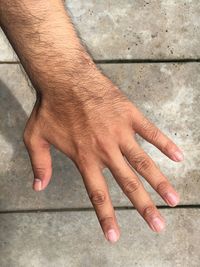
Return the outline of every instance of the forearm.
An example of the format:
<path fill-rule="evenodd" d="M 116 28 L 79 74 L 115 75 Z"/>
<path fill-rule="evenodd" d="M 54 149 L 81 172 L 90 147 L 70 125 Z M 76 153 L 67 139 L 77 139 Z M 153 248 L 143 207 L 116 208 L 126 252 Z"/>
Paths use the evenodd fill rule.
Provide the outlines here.
<path fill-rule="evenodd" d="M 0 23 L 2 28 L 17 54 L 22 64 L 33 84 L 38 91 L 41 91 L 41 88 L 47 88 L 50 90 L 63 85 L 63 79 L 68 80 L 70 82 L 73 71 L 77 70 L 77 66 L 86 61 L 91 64 L 90 59 L 84 48 L 80 42 L 68 15 L 61 0 L 50 0 L 46 1 L 40 0 L 35 1 L 31 0 L 0 0 Z"/>

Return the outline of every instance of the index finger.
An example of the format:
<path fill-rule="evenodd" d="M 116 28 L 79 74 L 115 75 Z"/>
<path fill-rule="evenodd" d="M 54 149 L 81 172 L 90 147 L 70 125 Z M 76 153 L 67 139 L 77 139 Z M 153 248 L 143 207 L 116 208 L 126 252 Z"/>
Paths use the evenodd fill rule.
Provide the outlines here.
<path fill-rule="evenodd" d="M 184 158 L 183 153 L 179 147 L 168 137 L 157 127 L 137 109 L 134 109 L 133 120 L 132 126 L 134 131 L 149 142 L 154 145 L 163 153 L 167 156 L 174 161 L 182 161 Z"/>

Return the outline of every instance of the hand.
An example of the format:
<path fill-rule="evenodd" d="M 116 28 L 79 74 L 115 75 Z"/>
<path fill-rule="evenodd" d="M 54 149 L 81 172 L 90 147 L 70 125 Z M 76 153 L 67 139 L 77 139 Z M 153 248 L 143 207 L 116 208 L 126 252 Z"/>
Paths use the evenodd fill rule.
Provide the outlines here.
<path fill-rule="evenodd" d="M 47 79 L 38 92 L 36 102 L 24 132 L 24 141 L 29 153 L 35 178 L 33 188 L 37 191 L 45 189 L 51 178 L 52 173 L 50 149 L 51 144 L 73 160 L 82 175 L 87 192 L 96 212 L 98 219 L 106 238 L 112 242 L 117 241 L 120 235 L 119 229 L 109 193 L 102 171 L 105 167 L 109 168 L 120 187 L 153 231 L 160 232 L 164 227 L 164 219 L 144 188 L 136 173 L 141 174 L 165 201 L 169 206 L 175 206 L 179 201 L 178 194 L 153 161 L 138 144 L 135 139 L 135 135 L 138 134 L 161 150 L 166 156 L 175 161 L 181 161 L 183 156 L 179 148 L 139 111 L 117 87 L 104 75 L 97 68 L 89 57 L 85 56 L 73 61 L 78 63 L 72 68 L 62 66 L 63 70 L 68 70 L 60 74 L 52 74 L 51 80 Z"/>

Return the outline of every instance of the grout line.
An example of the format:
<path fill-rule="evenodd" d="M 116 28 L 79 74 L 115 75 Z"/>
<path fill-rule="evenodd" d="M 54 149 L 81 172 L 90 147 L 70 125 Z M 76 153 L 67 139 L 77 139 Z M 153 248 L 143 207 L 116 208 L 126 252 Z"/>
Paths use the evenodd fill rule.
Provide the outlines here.
<path fill-rule="evenodd" d="M 138 64 L 142 63 L 146 64 L 151 63 L 193 63 L 200 62 L 200 59 L 190 59 L 184 58 L 186 59 L 113 59 L 97 60 L 93 60 L 98 64 L 125 64 L 123 63 L 130 64 Z"/>
<path fill-rule="evenodd" d="M 95 60 L 94 58 L 94 62 L 97 64 L 122 64 L 126 63 L 127 64 L 152 63 L 191 63 L 200 62 L 200 58 L 196 59 L 191 58 L 185 58 L 183 59 L 99 59 Z M 0 64 L 20 64 L 20 61 L 0 61 Z"/>
<path fill-rule="evenodd" d="M 3 64 L 1 65 L 6 64 L 20 64 L 20 61 L 0 61 L 0 65 Z"/>
<path fill-rule="evenodd" d="M 0 211 L 0 214 L 13 214 L 28 213 L 43 213 L 48 212 L 46 213 L 59 212 L 67 212 L 88 211 L 94 211 L 94 208 L 92 207 L 86 207 L 84 208 L 60 208 L 44 209 L 36 209 L 18 210 L 10 210 Z M 196 205 L 179 205 L 175 207 L 163 206 L 161 205 L 156 207 L 159 209 L 200 209 L 200 205 L 198 204 L 194 204 Z M 115 210 L 137 210 L 133 207 L 129 206 L 123 206 L 119 207 L 114 207 Z"/>

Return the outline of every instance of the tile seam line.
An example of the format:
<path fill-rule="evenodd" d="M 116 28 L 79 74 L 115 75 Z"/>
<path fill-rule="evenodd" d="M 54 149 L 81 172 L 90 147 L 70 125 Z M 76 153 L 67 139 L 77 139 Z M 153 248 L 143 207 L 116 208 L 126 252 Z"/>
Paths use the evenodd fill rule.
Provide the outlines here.
<path fill-rule="evenodd" d="M 100 64 L 139 64 L 144 63 L 142 64 L 155 63 L 199 63 L 200 61 L 200 59 L 103 59 L 101 60 L 94 60 L 95 63 Z"/>
<path fill-rule="evenodd" d="M 90 211 L 94 211 L 94 208 L 90 207 L 87 207 L 83 208 L 58 208 L 52 209 L 54 208 L 46 209 L 30 209 L 16 210 L 12 210 L 0 211 L 0 215 L 3 214 L 11 214 L 30 213 L 44 213 L 69 212 L 79 212 Z M 199 205 L 194 204 L 196 205 L 180 205 L 175 207 L 163 206 L 157 206 L 158 209 L 174 209 L 172 210 L 181 209 L 200 209 L 200 205 L 198 204 Z M 137 210 L 133 207 L 126 206 L 123 206 L 119 207 L 115 207 L 113 208 L 117 211 L 124 210 Z"/>
<path fill-rule="evenodd" d="M 93 61 L 97 64 L 139 64 L 144 63 L 142 64 L 155 63 L 198 63 L 200 62 L 200 58 L 196 59 L 190 59 L 187 58 L 183 59 L 101 59 L 95 60 Z M 0 61 L 0 63 L 1 65 L 6 64 L 20 64 L 20 61 Z"/>

